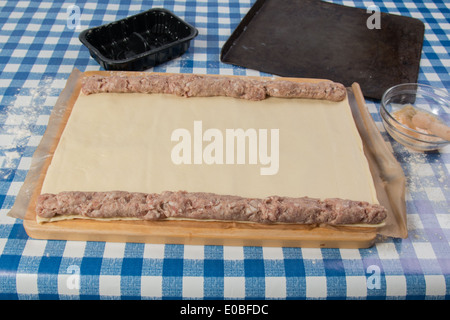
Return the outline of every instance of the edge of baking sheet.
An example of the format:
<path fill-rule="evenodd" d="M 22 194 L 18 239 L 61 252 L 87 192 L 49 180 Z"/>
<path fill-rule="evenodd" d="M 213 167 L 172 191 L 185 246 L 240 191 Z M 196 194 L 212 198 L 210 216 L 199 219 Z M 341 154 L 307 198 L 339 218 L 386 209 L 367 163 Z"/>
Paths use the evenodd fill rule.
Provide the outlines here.
<path fill-rule="evenodd" d="M 252 6 L 236 27 L 222 47 L 220 53 L 220 61 L 227 63 L 235 63 L 226 59 L 226 55 L 235 44 L 236 40 L 240 37 L 241 33 L 245 31 L 248 25 L 263 6 L 266 0 L 257 0 Z"/>
<path fill-rule="evenodd" d="M 45 173 L 60 137 L 80 90 L 80 77 L 95 74 L 112 74 L 108 71 L 98 71 L 82 73 L 75 69 L 67 81 L 66 87 L 62 92 L 52 113 L 51 120 L 37 151 L 32 167 L 24 185 L 20 191 L 15 205 L 9 215 L 24 219 L 24 227 L 28 235 L 33 238 L 42 239 L 125 242 L 165 243 L 184 244 L 229 245 L 304 247 L 365 248 L 372 246 L 375 242 L 382 229 L 373 228 L 320 226 L 316 227 L 301 225 L 267 225 L 233 222 L 201 221 L 128 221 L 119 220 L 111 221 L 102 221 L 78 219 L 40 224 L 36 222 L 35 205 L 36 199 L 40 192 Z M 286 78 L 295 81 L 306 81 L 317 82 L 321 79 L 296 79 Z M 382 196 L 380 203 L 390 199 Z M 381 192 L 388 192 L 385 187 L 381 187 Z M 351 112 L 361 112 L 357 109 L 353 107 Z M 371 168 L 378 165 L 372 161 Z M 356 87 L 351 90 L 360 90 Z"/>

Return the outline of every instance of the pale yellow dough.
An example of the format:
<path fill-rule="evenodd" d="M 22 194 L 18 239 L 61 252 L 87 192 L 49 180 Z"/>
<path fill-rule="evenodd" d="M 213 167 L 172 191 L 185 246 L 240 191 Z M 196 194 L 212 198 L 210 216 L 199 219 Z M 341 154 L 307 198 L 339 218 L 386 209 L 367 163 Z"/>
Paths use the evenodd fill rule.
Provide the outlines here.
<path fill-rule="evenodd" d="M 197 97 L 185 98 L 172 95 L 128 93 L 101 93 L 87 96 L 80 93 L 54 155 L 43 184 L 42 193 L 57 193 L 63 191 L 107 191 L 116 190 L 151 193 L 181 190 L 237 195 L 245 197 L 264 197 L 272 195 L 299 197 L 305 196 L 321 198 L 334 197 L 378 203 L 373 180 L 363 150 L 362 142 L 353 119 L 348 101 L 334 102 L 320 100 L 271 98 L 261 101 L 253 101 L 224 97 Z M 171 159 L 171 151 L 176 142 L 171 141 L 171 134 L 175 129 L 186 128 L 193 134 L 193 122 L 202 121 L 204 131 L 209 128 L 216 128 L 223 131 L 234 128 L 279 129 L 279 172 L 275 175 L 260 175 L 261 164 L 207 164 L 175 165 Z"/>

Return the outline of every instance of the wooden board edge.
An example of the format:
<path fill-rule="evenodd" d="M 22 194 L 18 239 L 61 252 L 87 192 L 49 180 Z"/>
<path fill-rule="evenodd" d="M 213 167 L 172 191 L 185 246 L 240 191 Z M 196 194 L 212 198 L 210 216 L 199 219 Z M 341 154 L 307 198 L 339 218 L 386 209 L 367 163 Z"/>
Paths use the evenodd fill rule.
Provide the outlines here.
<path fill-rule="evenodd" d="M 102 230 L 98 230 L 98 223 L 92 220 L 76 221 L 60 221 L 55 223 L 41 224 L 31 220 L 24 221 L 28 235 L 36 239 L 73 240 L 92 241 L 125 242 L 167 244 L 210 245 L 249 246 L 288 247 L 346 248 L 367 248 L 373 245 L 378 235 L 370 230 L 343 230 L 338 228 L 295 226 L 284 226 L 266 225 L 252 226 L 246 223 L 224 222 L 172 221 L 102 221 Z"/>

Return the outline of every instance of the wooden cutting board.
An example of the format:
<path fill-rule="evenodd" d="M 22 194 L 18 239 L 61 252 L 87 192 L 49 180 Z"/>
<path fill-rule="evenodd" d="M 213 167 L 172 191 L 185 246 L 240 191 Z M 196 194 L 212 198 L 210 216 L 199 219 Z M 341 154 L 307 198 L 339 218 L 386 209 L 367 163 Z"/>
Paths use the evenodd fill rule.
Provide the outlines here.
<path fill-rule="evenodd" d="M 80 90 L 80 78 L 85 75 L 100 74 L 111 74 L 111 72 L 88 72 L 79 76 L 75 75 L 77 79 L 75 85 L 67 86 L 61 95 L 67 96 L 67 101 L 59 102 L 67 104 L 61 122 L 56 129 L 47 157 L 45 163 L 34 174 L 36 182 L 33 188 L 27 207 L 23 223 L 25 230 L 31 238 L 42 239 L 125 242 L 212 245 L 267 246 L 300 247 L 365 248 L 372 246 L 376 240 L 379 233 L 378 228 L 346 227 L 313 227 L 302 225 L 279 224 L 269 225 L 250 223 L 207 221 L 169 221 L 102 221 L 77 219 L 40 224 L 36 223 L 35 202 L 40 192 L 47 168 L 51 162 L 51 158 Z M 391 215 L 398 215 L 390 202 L 389 197 L 382 196 L 379 202 L 388 207 Z M 375 179 L 377 190 L 385 195 L 385 184 Z M 294 81 L 320 81 L 309 79 L 290 79 Z M 355 86 L 354 90 L 359 91 L 359 96 L 362 97 L 359 87 Z M 377 170 L 376 165 L 372 164 L 371 169 Z M 364 103 L 359 99 L 359 104 Z"/>

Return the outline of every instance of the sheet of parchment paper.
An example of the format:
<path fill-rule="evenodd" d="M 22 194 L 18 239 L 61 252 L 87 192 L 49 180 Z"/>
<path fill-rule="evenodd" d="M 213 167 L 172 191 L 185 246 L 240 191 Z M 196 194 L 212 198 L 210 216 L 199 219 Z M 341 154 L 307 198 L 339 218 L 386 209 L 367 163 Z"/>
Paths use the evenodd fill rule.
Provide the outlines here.
<path fill-rule="evenodd" d="M 30 167 L 24 182 L 17 196 L 14 204 L 7 215 L 14 218 L 24 219 L 31 199 L 37 187 L 41 187 L 38 184 L 44 168 L 47 161 L 50 161 L 54 150 L 54 141 L 59 137 L 62 123 L 68 107 L 72 105 L 75 101 L 74 96 L 75 88 L 80 85 L 80 79 L 82 72 L 77 69 L 74 69 L 68 79 L 64 88 L 60 94 L 51 113 L 47 127 L 39 145 L 33 155 Z"/>
<path fill-rule="evenodd" d="M 348 97 L 354 119 L 359 132 L 364 144 L 364 150 L 374 181 L 379 202 L 387 208 L 388 212 L 388 216 L 385 225 L 378 230 L 379 235 L 400 238 L 406 238 L 407 236 L 405 193 L 405 177 L 401 166 L 392 153 L 381 135 L 365 105 L 364 99 L 358 83 L 354 83 L 351 88 L 348 88 Z"/>
<path fill-rule="evenodd" d="M 368 160 L 375 184 L 380 203 L 388 209 L 388 217 L 385 225 L 378 229 L 378 234 L 389 237 L 402 238 L 407 238 L 406 221 L 406 213 L 404 196 L 405 188 L 405 180 L 402 169 L 390 151 L 367 110 L 364 103 L 364 99 L 358 84 L 354 84 L 351 88 L 347 88 L 349 101 L 356 125 L 363 141 L 365 154 Z M 40 143 L 33 156 L 31 166 L 23 185 L 19 192 L 14 205 L 8 213 L 8 215 L 15 218 L 24 219 L 36 188 L 40 188 L 39 184 L 47 161 L 50 161 L 55 147 L 55 141 L 60 135 L 63 128 L 67 108 L 73 107 L 79 92 L 83 73 L 75 69 L 70 76 L 54 107 L 46 130 Z"/>

